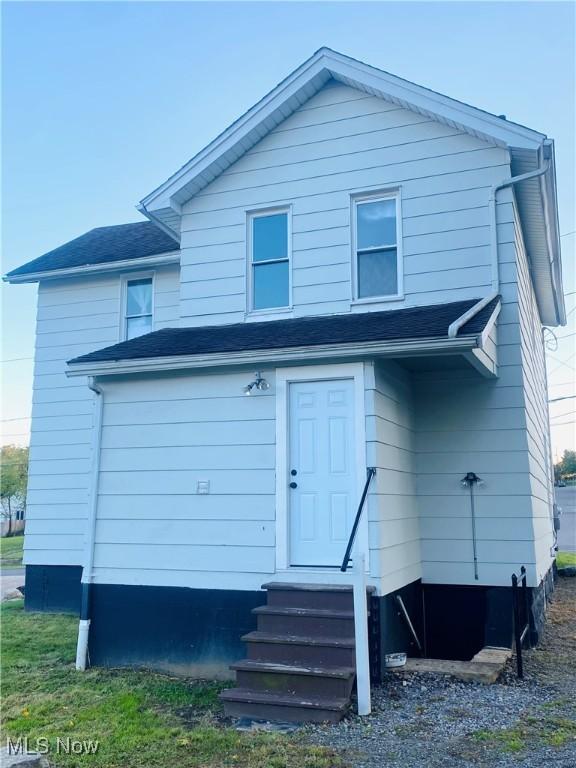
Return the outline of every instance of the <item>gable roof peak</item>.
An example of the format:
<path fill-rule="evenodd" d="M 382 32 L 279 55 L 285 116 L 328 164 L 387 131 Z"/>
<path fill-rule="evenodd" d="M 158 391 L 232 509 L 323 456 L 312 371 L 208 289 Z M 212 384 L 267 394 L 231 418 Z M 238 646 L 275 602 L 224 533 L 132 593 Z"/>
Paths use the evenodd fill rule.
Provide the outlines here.
<path fill-rule="evenodd" d="M 382 98 L 500 146 L 536 152 L 547 137 L 543 134 L 394 75 L 324 46 L 318 50 L 162 184 L 144 198 L 137 207 L 147 217 L 169 228 L 177 229 L 181 206 L 209 184 L 225 170 L 314 95 L 332 79 L 376 97 Z"/>

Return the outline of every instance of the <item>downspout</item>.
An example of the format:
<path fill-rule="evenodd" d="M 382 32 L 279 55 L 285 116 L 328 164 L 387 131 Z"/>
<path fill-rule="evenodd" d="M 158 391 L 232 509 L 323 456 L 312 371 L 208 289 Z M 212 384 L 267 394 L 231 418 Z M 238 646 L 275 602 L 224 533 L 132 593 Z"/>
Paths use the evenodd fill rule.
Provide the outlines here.
<path fill-rule="evenodd" d="M 557 533 L 560 526 L 558 511 L 558 507 L 556 501 L 554 464 L 552 448 L 550 414 L 549 404 L 547 401 L 546 406 L 546 444 L 549 464 L 548 477 L 549 486 L 548 499 L 552 528 L 552 534 L 553 544 L 549 555 L 554 558 L 557 551 L 558 537 Z M 546 360 L 546 343 L 544 333 L 546 329 L 543 326 L 541 335 L 542 343 L 542 349 L 544 356 L 544 378 L 545 392 L 549 393 L 548 384 L 548 376 Z M 546 397 L 548 400 L 548 393 Z"/>
<path fill-rule="evenodd" d="M 92 376 L 88 378 L 88 387 L 96 394 L 94 423 L 92 437 L 92 464 L 86 540 L 84 553 L 85 559 L 83 569 L 81 589 L 81 605 L 77 644 L 76 663 L 76 670 L 85 670 L 87 666 L 89 629 L 90 625 L 90 597 L 93 569 L 97 512 L 98 488 L 100 463 L 103 405 L 103 391 Z"/>
<path fill-rule="evenodd" d="M 479 301 L 459 317 L 448 327 L 448 338 L 455 338 L 462 327 L 500 294 L 500 287 L 497 224 L 497 192 L 501 189 L 534 178 L 543 176 L 548 170 L 550 166 L 550 160 L 546 160 L 538 168 L 533 171 L 507 179 L 492 186 L 489 199 L 490 237 L 492 284 L 490 294 Z"/>

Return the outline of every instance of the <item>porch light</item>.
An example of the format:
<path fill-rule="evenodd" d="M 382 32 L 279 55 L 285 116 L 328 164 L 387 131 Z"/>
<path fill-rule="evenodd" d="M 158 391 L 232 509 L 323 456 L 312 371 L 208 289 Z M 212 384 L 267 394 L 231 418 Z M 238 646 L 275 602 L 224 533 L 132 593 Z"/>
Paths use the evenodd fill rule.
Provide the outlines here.
<path fill-rule="evenodd" d="M 269 389 L 270 385 L 268 381 L 261 376 L 260 372 L 255 372 L 255 379 L 244 387 L 243 388 L 243 392 L 246 396 L 250 396 L 255 388 L 260 391 L 265 391 Z"/>
<path fill-rule="evenodd" d="M 479 477 L 473 472 L 468 472 L 465 477 L 461 481 L 462 487 L 471 487 L 475 484 L 479 485 L 483 485 L 483 480 Z"/>

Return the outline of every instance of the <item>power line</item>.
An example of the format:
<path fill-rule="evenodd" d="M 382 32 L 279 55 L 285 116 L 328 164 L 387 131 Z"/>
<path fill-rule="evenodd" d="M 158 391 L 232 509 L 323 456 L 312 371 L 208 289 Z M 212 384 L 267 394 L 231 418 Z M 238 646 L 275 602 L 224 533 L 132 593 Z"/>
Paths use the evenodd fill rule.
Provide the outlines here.
<path fill-rule="evenodd" d="M 565 416 L 571 415 L 575 413 L 576 413 L 576 410 L 571 410 L 571 411 L 560 413 L 562 414 L 558 414 L 555 416 L 551 417 L 552 419 L 561 418 Z"/>
<path fill-rule="evenodd" d="M 570 231 L 560 235 L 560 237 L 566 237 L 572 235 L 576 233 L 576 230 L 571 230 L 573 231 Z"/>
<path fill-rule="evenodd" d="M 574 385 L 576 382 L 573 378 L 573 380 L 557 383 L 547 385 L 549 389 L 553 387 L 557 387 L 570 385 Z"/>
<path fill-rule="evenodd" d="M 559 370 L 562 365 L 572 370 L 576 370 L 576 369 L 573 365 L 569 365 L 567 361 L 563 361 L 554 355 L 549 354 L 549 358 L 550 357 L 560 363 L 560 365 L 551 370 L 548 374 L 549 377 L 558 370 Z M 571 360 L 576 354 L 576 352 L 569 357 L 568 356 L 567 360 Z"/>
<path fill-rule="evenodd" d="M 3 360 L 0 360 L 0 363 L 9 363 L 13 362 L 29 360 L 33 360 L 35 358 L 31 357 L 22 357 L 20 358 L 15 358 Z"/>
<path fill-rule="evenodd" d="M 563 422 L 551 424 L 551 428 L 567 425 L 576 423 L 574 419 Z"/>
<path fill-rule="evenodd" d="M 548 400 L 549 403 L 552 403 L 564 400 L 576 398 L 576 395 L 570 395 L 568 396 L 563 396 Z"/>
<path fill-rule="evenodd" d="M 16 421 L 27 420 L 31 418 L 31 416 L 27 416 L 23 417 L 16 417 L 12 418 L 0 419 L 1 422 L 12 422 Z"/>

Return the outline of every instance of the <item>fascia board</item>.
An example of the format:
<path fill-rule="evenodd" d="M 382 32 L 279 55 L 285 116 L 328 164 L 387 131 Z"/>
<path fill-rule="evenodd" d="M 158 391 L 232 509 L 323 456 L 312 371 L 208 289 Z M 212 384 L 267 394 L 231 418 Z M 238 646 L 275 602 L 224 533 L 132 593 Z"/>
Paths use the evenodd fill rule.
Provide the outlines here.
<path fill-rule="evenodd" d="M 478 346 L 478 335 L 449 339 L 428 339 L 392 342 L 372 342 L 361 344 L 337 344 L 318 346 L 305 346 L 289 349 L 258 350 L 246 352 L 177 356 L 131 360 L 77 363 L 68 363 L 66 374 L 70 377 L 83 376 L 105 376 L 199 368 L 211 368 L 244 365 L 293 362 L 298 360 L 342 359 L 340 358 L 355 359 L 371 356 L 389 356 L 400 357 L 435 354 L 453 354 L 467 351 Z"/>
<path fill-rule="evenodd" d="M 10 276 L 5 274 L 3 281 L 10 283 L 18 283 L 37 282 L 41 280 L 46 280 L 113 272 L 144 267 L 147 268 L 180 263 L 180 251 L 175 251 L 166 254 L 112 262 L 105 262 L 98 264 L 87 265 L 76 267 Z"/>

